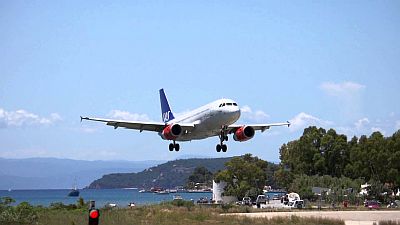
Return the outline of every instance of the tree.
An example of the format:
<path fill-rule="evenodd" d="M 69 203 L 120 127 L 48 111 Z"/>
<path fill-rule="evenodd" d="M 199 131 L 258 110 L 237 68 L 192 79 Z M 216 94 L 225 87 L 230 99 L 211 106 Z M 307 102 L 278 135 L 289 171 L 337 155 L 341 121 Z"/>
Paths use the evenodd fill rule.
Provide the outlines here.
<path fill-rule="evenodd" d="M 196 167 L 193 172 L 188 178 L 187 187 L 192 188 L 190 189 L 194 188 L 195 184 L 198 183 L 202 183 L 208 186 L 210 186 L 212 185 L 212 181 L 213 175 L 208 169 L 203 166 L 199 166 L 201 167 Z"/>
<path fill-rule="evenodd" d="M 353 137 L 349 142 L 344 134 L 337 134 L 334 129 L 326 130 L 313 126 L 304 129 L 303 135 L 297 140 L 291 141 L 281 146 L 280 151 L 280 157 L 281 161 L 280 168 L 275 174 L 276 181 L 283 187 L 290 189 L 292 180 L 299 175 L 318 176 L 328 175 L 337 178 L 348 177 L 352 179 L 360 179 L 376 185 L 375 192 L 382 191 L 381 185 L 385 184 L 385 188 L 391 188 L 393 191 L 400 187 L 400 130 L 396 132 L 390 137 L 385 137 L 379 132 L 374 132 L 368 137 L 363 135 L 359 138 Z"/>
<path fill-rule="evenodd" d="M 235 157 L 233 158 L 225 164 L 226 169 L 221 171 L 215 175 L 216 182 L 223 181 L 227 183 L 224 194 L 238 197 L 240 199 L 246 196 L 255 197 L 261 193 L 266 181 L 267 177 L 267 172 L 268 164 L 266 161 L 262 160 L 257 157 L 252 157 L 252 154 L 247 154 L 240 157 Z"/>

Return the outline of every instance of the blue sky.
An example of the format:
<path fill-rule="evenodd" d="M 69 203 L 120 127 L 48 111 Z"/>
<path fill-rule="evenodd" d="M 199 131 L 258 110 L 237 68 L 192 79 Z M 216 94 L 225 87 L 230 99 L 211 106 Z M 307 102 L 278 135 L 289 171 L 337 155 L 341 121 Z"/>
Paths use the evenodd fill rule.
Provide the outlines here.
<path fill-rule="evenodd" d="M 282 144 L 299 137 L 306 126 L 313 125 L 331 128 L 348 135 L 369 135 L 377 129 L 388 136 L 400 128 L 400 62 L 400 1 L 138 1 L 1 1 L 0 9 L 0 157 L 13 158 L 40 157 L 52 157 L 94 160 L 167 160 L 187 155 L 200 155 L 210 157 L 240 155 L 248 152 L 270 161 L 279 161 L 279 148 Z M 155 133 L 118 129 L 91 122 L 80 123 L 79 115 L 126 119 L 161 121 L 158 88 L 164 88 L 174 113 L 184 112 L 223 97 L 235 99 L 242 108 L 243 114 L 240 123 L 292 121 L 292 127 L 273 128 L 264 133 L 258 133 L 250 142 L 238 143 L 230 140 L 228 153 L 215 153 L 218 138 L 182 143 L 180 153 L 168 152 L 168 142 L 162 140 Z"/>

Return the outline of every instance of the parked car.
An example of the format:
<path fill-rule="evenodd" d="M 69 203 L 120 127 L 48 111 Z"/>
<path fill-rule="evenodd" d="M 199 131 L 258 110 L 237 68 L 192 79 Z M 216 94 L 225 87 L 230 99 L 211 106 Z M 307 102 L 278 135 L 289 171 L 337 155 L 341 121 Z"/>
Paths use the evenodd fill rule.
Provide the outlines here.
<path fill-rule="evenodd" d="M 258 195 L 256 200 L 256 204 L 260 204 L 258 203 L 262 204 L 266 204 L 266 200 L 267 202 L 266 197 L 265 195 Z"/>
<path fill-rule="evenodd" d="M 305 205 L 303 200 L 296 200 L 294 201 L 290 201 L 286 204 L 288 205 L 284 205 L 284 208 L 288 208 L 292 209 L 295 208 L 300 209 L 304 208 Z"/>
<path fill-rule="evenodd" d="M 209 203 L 208 199 L 203 197 L 201 197 L 198 201 L 197 199 L 197 203 L 200 204 L 205 204 Z"/>
<path fill-rule="evenodd" d="M 400 201 L 398 200 L 394 200 L 396 201 L 391 201 L 387 206 L 387 208 L 399 208 L 400 206 Z"/>
<path fill-rule="evenodd" d="M 380 207 L 379 202 L 375 201 L 369 201 L 368 204 L 368 208 L 371 209 L 379 209 Z"/>
<path fill-rule="evenodd" d="M 244 197 L 242 200 L 241 204 L 244 205 L 252 205 L 252 202 L 250 197 Z"/>
<path fill-rule="evenodd" d="M 261 208 L 261 204 L 266 204 L 266 202 L 267 200 L 265 195 L 258 195 L 256 201 L 257 208 Z"/>

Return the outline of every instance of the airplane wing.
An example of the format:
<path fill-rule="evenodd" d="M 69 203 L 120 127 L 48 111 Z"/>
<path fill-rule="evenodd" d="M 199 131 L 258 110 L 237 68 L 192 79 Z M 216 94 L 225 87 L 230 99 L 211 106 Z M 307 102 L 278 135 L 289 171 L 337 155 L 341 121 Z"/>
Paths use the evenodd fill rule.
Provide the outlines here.
<path fill-rule="evenodd" d="M 105 125 L 113 126 L 115 130 L 116 128 L 121 127 L 128 129 L 132 129 L 139 130 L 140 132 L 144 131 L 148 131 L 161 132 L 167 125 L 167 124 L 160 122 L 150 122 L 136 121 L 114 120 L 98 118 L 94 118 L 84 117 L 81 116 L 81 121 L 84 120 L 88 120 L 101 122 L 105 122 L 107 124 Z M 179 123 L 180 126 L 185 130 L 190 131 L 194 128 L 195 124 L 183 124 Z"/>
<path fill-rule="evenodd" d="M 237 125 L 235 124 L 228 126 L 228 133 L 230 133 L 234 132 L 239 128 L 243 126 L 250 126 L 254 128 L 254 130 L 261 130 L 259 131 L 263 132 L 273 126 L 290 126 L 290 122 L 288 120 L 287 122 L 279 123 L 261 124 L 255 124 Z"/>

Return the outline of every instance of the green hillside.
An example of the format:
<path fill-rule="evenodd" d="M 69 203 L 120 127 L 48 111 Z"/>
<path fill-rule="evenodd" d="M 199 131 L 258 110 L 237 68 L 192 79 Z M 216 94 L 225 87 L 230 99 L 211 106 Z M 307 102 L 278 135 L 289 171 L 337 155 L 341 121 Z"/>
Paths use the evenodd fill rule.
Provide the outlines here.
<path fill-rule="evenodd" d="M 213 173 L 224 168 L 224 164 L 232 158 L 210 158 L 208 159 L 181 159 L 168 162 L 145 170 L 137 173 L 117 173 L 105 175 L 101 178 L 92 182 L 89 186 L 89 188 L 126 188 L 130 187 L 147 188 L 155 187 L 172 188 L 178 186 L 185 185 L 188 178 L 193 172 L 196 167 L 200 166 L 204 166 Z"/>

